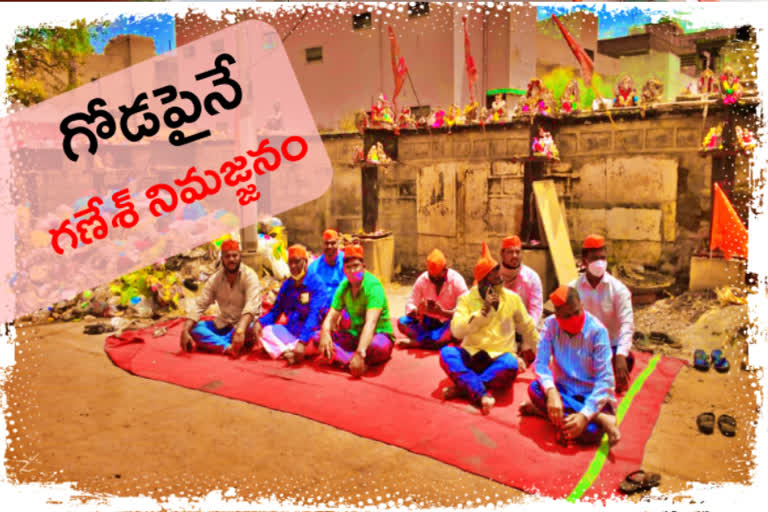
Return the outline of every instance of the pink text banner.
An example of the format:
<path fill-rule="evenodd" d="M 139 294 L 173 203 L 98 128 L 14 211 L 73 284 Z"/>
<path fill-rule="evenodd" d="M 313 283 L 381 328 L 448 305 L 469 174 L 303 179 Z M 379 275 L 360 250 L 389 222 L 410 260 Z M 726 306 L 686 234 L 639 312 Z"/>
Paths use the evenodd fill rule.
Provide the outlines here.
<path fill-rule="evenodd" d="M 261 21 L 247 21 L 0 119 L 0 171 L 4 183 L 10 185 L 10 198 L 1 202 L 2 239 L 9 242 L 0 261 L 0 321 L 10 321 L 159 260 L 187 250 L 317 198 L 327 190 L 332 177 L 332 166 L 277 32 Z"/>

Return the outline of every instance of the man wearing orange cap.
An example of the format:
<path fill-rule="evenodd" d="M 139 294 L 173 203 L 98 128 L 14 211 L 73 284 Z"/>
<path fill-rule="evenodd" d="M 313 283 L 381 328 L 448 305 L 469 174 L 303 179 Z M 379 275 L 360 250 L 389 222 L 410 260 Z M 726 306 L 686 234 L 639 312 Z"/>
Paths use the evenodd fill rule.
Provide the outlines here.
<path fill-rule="evenodd" d="M 322 233 L 323 243 L 323 255 L 315 260 L 308 266 L 305 281 L 306 286 L 313 292 L 310 304 L 310 311 L 304 328 L 299 337 L 300 343 L 295 346 L 294 356 L 296 362 L 301 362 L 304 357 L 309 340 L 314 337 L 328 312 L 336 290 L 344 278 L 343 261 L 343 254 L 338 250 L 339 236 L 338 232 L 332 229 L 327 229 Z M 349 325 L 348 315 L 344 314 L 341 324 L 345 326 Z"/>
<path fill-rule="evenodd" d="M 390 358 L 393 346 L 393 332 L 389 317 L 388 302 L 381 282 L 372 274 L 365 270 L 362 247 L 358 245 L 350 245 L 344 248 L 344 270 L 345 278 L 338 287 L 332 301 L 330 310 L 324 321 L 319 335 L 314 338 L 320 354 L 330 361 L 349 367 L 350 373 L 355 377 L 361 377 L 366 371 L 368 365 L 382 364 Z M 350 324 L 348 329 L 334 329 L 341 317 L 342 311 L 348 312 Z"/>
<path fill-rule="evenodd" d="M 633 313 L 631 293 L 625 285 L 606 271 L 607 265 L 607 253 L 605 240 L 602 236 L 591 234 L 584 241 L 582 251 L 582 262 L 587 271 L 570 284 L 578 291 L 584 309 L 596 317 L 607 328 L 613 353 L 613 363 L 617 394 L 625 391 L 629 385 L 629 375 L 634 365 L 634 357 L 630 350 L 634 331 Z"/>
<path fill-rule="evenodd" d="M 531 268 L 522 263 L 522 244 L 519 236 L 515 235 L 504 238 L 501 245 L 501 260 L 500 275 L 506 288 L 518 294 L 535 324 L 538 325 L 543 311 L 542 286 L 539 275 Z"/>
<path fill-rule="evenodd" d="M 244 349 L 249 351 L 260 330 L 260 324 L 251 321 L 257 318 L 261 310 L 261 289 L 259 280 L 255 272 L 249 267 L 242 264 L 239 243 L 234 240 L 227 240 L 221 244 L 221 262 L 222 268 L 209 278 L 195 302 L 195 306 L 186 322 L 181 335 L 180 343 L 183 350 L 192 351 L 196 349 L 218 353 L 225 353 L 232 357 L 239 357 Z M 221 313 L 213 320 L 199 321 L 202 314 L 215 300 Z"/>
<path fill-rule="evenodd" d="M 315 320 L 314 325 L 309 325 L 309 334 L 303 334 L 310 319 L 310 305 L 314 292 L 305 283 L 308 255 L 305 247 L 297 244 L 288 248 L 288 263 L 290 271 L 290 277 L 283 282 L 271 310 L 260 318 L 259 322 L 262 328 L 261 343 L 265 351 L 274 359 L 283 357 L 292 365 L 295 361 L 294 351 L 302 335 L 306 336 L 304 344 L 314 335 L 319 327 L 319 323 Z M 283 313 L 287 319 L 287 323 L 283 325 L 275 324 Z"/>
<path fill-rule="evenodd" d="M 398 329 L 411 340 L 410 345 L 428 349 L 439 348 L 451 340 L 450 321 L 455 310 L 458 297 L 468 290 L 464 278 L 455 270 L 448 268 L 446 258 L 439 249 L 435 249 L 427 256 L 427 271 L 421 274 L 415 283 L 406 305 L 406 316 L 399 318 Z"/>
<path fill-rule="evenodd" d="M 517 355 L 515 333 L 519 331 L 523 335 L 521 349 L 535 351 L 538 340 L 538 332 L 532 319 L 528 314 L 519 296 L 504 288 L 499 273 L 499 265 L 491 256 L 487 246 L 483 242 L 483 254 L 474 269 L 475 286 L 459 298 L 456 310 L 451 322 L 451 331 L 454 337 L 462 340 L 460 347 L 448 345 L 442 348 L 440 354 L 441 366 L 455 385 L 443 389 L 444 400 L 460 396 L 468 397 L 474 404 L 480 405 L 483 413 L 487 414 L 495 404 L 495 399 L 489 391 L 507 389 L 516 377 L 518 372 L 525 370 L 526 365 L 523 359 Z"/>
<path fill-rule="evenodd" d="M 546 318 L 540 340 L 535 366 L 537 379 L 530 384 L 528 391 L 530 401 L 521 405 L 520 412 L 525 415 L 538 415 L 549 419 L 558 429 L 557 440 L 564 444 L 571 441 L 588 444 L 599 442 L 604 432 L 608 434 L 610 444 L 615 445 L 621 437 L 616 421 L 615 411 L 614 380 L 611 361 L 611 349 L 607 331 L 600 321 L 582 308 L 578 292 L 573 288 L 562 285 L 549 296 L 555 308 L 555 315 Z"/>

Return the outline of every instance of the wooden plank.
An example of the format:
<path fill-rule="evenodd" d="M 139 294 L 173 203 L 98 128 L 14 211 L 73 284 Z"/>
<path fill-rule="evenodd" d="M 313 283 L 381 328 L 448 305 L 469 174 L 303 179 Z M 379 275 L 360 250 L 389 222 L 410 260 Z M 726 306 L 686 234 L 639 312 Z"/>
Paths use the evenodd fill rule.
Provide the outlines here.
<path fill-rule="evenodd" d="M 533 188 L 540 221 L 544 229 L 547 242 L 559 284 L 561 285 L 569 283 L 578 277 L 577 269 L 571 246 L 567 224 L 556 193 L 554 182 L 550 180 L 541 180 L 533 182 Z"/>
<path fill-rule="evenodd" d="M 417 233 L 427 235 L 437 235 L 451 237 L 456 237 L 456 165 L 442 162 L 437 164 L 418 169 L 416 182 L 417 206 Z"/>

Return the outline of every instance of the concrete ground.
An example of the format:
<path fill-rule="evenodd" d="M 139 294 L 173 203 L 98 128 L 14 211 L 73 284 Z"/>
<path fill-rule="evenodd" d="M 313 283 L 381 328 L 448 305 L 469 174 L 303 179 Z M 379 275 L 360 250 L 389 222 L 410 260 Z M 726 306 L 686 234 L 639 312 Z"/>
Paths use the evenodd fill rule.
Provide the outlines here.
<path fill-rule="evenodd" d="M 6 464 L 9 477 L 20 482 L 74 482 L 79 490 L 92 494 L 200 497 L 213 490 L 235 487 L 240 498 L 250 501 L 264 495 L 313 503 L 413 503 L 423 507 L 520 501 L 523 492 L 399 448 L 357 436 L 305 418 L 132 375 L 113 365 L 103 351 L 103 336 L 84 336 L 81 322 L 18 328 L 16 344 L 16 363 L 4 388 L 10 406 L 7 413 L 10 435 Z M 738 369 L 742 345 L 725 345 L 733 367 L 727 375 L 684 368 L 675 380 L 646 449 L 643 469 L 662 473 L 662 493 L 684 491 L 690 482 L 749 482 L 757 405 L 754 373 Z M 714 310 L 678 334 L 685 346 L 678 355 L 687 359 L 693 346 L 710 350 L 723 344 L 724 335 L 742 321 L 745 306 L 731 306 Z M 738 434 L 733 438 L 698 433 L 694 419 L 703 411 L 732 414 L 738 421 Z M 394 284 L 386 287 L 393 316 L 401 314 L 409 288 Z"/>

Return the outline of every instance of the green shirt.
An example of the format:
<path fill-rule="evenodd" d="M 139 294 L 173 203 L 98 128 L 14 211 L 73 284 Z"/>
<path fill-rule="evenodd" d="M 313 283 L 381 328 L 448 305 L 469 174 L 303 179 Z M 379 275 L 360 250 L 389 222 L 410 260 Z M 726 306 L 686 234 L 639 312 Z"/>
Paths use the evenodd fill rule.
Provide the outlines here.
<path fill-rule="evenodd" d="M 372 274 L 365 270 L 360 290 L 356 298 L 352 295 L 348 281 L 345 277 L 339 285 L 334 296 L 331 307 L 338 311 L 346 310 L 351 321 L 350 333 L 355 336 L 360 336 L 365 320 L 367 309 L 377 309 L 381 311 L 374 333 L 385 333 L 393 336 L 393 331 L 389 316 L 388 303 L 382 283 Z"/>

